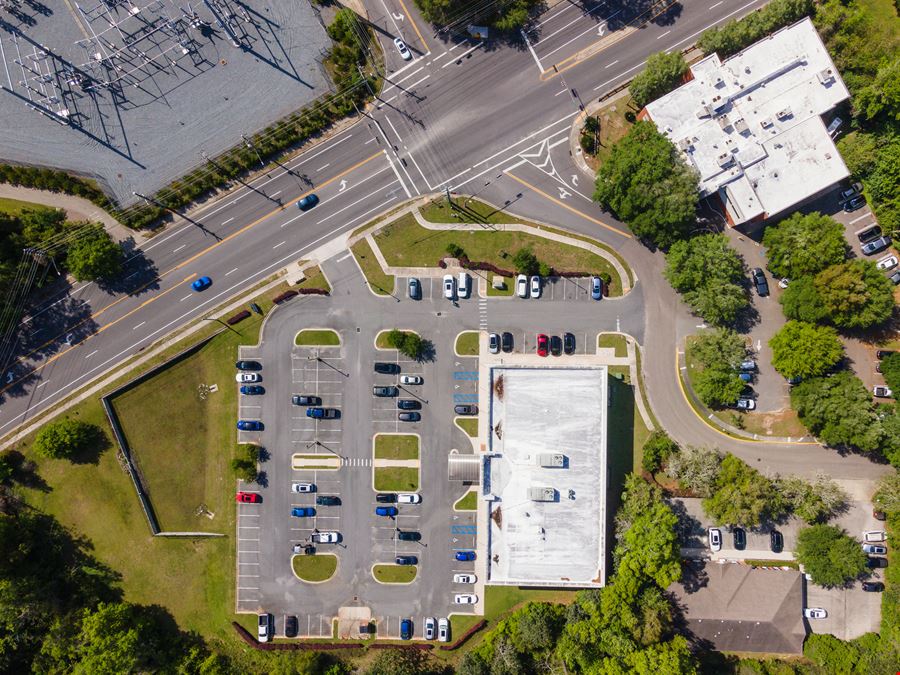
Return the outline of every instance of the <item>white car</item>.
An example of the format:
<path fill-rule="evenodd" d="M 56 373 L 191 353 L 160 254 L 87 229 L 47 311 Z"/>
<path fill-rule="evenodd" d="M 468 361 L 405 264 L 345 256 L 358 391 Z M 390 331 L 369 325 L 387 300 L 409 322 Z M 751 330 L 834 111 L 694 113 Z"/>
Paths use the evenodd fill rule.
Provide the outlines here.
<path fill-rule="evenodd" d="M 236 374 L 235 378 L 237 383 L 253 383 L 261 381 L 261 377 L 258 373 L 242 371 Z"/>
<path fill-rule="evenodd" d="M 494 354 L 499 353 L 500 349 L 500 338 L 499 334 L 495 333 L 489 333 L 489 353 Z"/>
<path fill-rule="evenodd" d="M 898 260 L 896 256 L 892 255 L 888 255 L 877 261 L 876 265 L 878 269 L 883 270 L 887 270 L 892 269 L 898 265 Z"/>
<path fill-rule="evenodd" d="M 534 298 L 539 298 L 541 294 L 541 277 L 536 275 L 531 277 L 530 283 L 531 291 L 531 296 Z"/>
<path fill-rule="evenodd" d="M 397 495 L 397 503 L 404 504 L 418 504 L 422 502 L 421 496 L 417 493 L 401 493 Z"/>
<path fill-rule="evenodd" d="M 873 388 L 873 394 L 875 397 L 888 398 L 892 396 L 893 394 L 892 390 L 888 387 L 883 385 L 875 385 Z"/>
<path fill-rule="evenodd" d="M 443 276 L 443 289 L 444 297 L 447 299 L 453 300 L 455 296 L 455 281 L 452 275 L 447 274 Z"/>
<path fill-rule="evenodd" d="M 299 493 L 310 493 L 315 491 L 315 484 L 311 483 L 299 482 L 293 482 L 292 485 L 292 492 Z"/>
<path fill-rule="evenodd" d="M 258 614 L 258 641 L 263 643 L 268 642 L 271 631 L 272 618 L 269 613 Z"/>
<path fill-rule="evenodd" d="M 453 577 L 453 583 L 466 584 L 475 584 L 477 580 L 476 575 L 472 574 L 456 573 Z"/>
<path fill-rule="evenodd" d="M 333 531 L 327 531 L 314 533 L 311 536 L 311 540 L 318 543 L 338 543 L 341 537 L 340 533 Z"/>
<path fill-rule="evenodd" d="M 450 638 L 449 632 L 449 628 L 450 628 L 448 619 L 444 618 L 440 618 L 438 622 L 438 640 L 441 642 L 448 642 Z"/>
<path fill-rule="evenodd" d="M 454 597 L 454 604 L 476 604 L 478 600 L 477 595 L 473 594 L 456 594 Z"/>
<path fill-rule="evenodd" d="M 516 292 L 517 296 L 524 299 L 528 297 L 528 276 L 521 274 L 516 277 Z"/>
<path fill-rule="evenodd" d="M 432 617 L 430 617 L 425 620 L 424 635 L 424 639 L 429 640 L 435 639 L 436 619 Z"/>
<path fill-rule="evenodd" d="M 468 298 L 470 290 L 470 278 L 468 274 L 464 271 L 459 273 L 458 278 L 458 293 L 459 297 L 464 299 Z"/>
<path fill-rule="evenodd" d="M 399 381 L 400 384 L 413 385 L 419 385 L 423 384 L 423 377 L 416 375 L 401 375 Z"/>
<path fill-rule="evenodd" d="M 394 39 L 394 43 L 403 60 L 410 60 L 413 56 L 401 38 L 398 37 Z"/>
<path fill-rule="evenodd" d="M 708 536 L 710 549 L 714 552 L 721 550 L 722 546 L 722 536 L 720 528 L 708 528 Z"/>
<path fill-rule="evenodd" d="M 863 544 L 862 547 L 863 552 L 870 554 L 875 554 L 884 555 L 887 553 L 887 549 L 885 546 L 874 544 Z"/>
<path fill-rule="evenodd" d="M 887 537 L 885 531 L 863 531 L 863 541 L 867 543 L 873 543 L 884 542 Z"/>
<path fill-rule="evenodd" d="M 827 618 L 827 611 L 822 608 L 805 608 L 804 611 L 804 617 L 811 619 L 822 619 Z"/>
<path fill-rule="evenodd" d="M 786 278 L 782 278 L 778 283 L 778 285 L 781 289 L 785 289 L 788 287 L 790 279 Z"/>

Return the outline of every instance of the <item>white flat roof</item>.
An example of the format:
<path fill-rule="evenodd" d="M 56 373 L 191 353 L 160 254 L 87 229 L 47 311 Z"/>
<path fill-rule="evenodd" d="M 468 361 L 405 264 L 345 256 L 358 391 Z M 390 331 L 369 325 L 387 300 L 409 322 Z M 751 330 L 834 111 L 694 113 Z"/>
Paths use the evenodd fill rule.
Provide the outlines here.
<path fill-rule="evenodd" d="M 483 488 L 490 511 L 488 541 L 488 584 L 590 587 L 604 585 L 605 509 L 607 473 L 606 446 L 608 375 L 606 366 L 560 368 L 492 367 L 490 426 L 501 433 L 491 432 Z M 566 458 L 562 467 L 541 467 L 538 455 L 561 454 Z M 551 488 L 552 501 L 534 501 L 528 494 L 532 488 Z M 497 397 L 495 383 L 503 377 L 502 398 Z"/>
<path fill-rule="evenodd" d="M 719 193 L 736 225 L 758 216 L 772 217 L 850 175 L 820 117 L 850 95 L 811 21 L 807 18 L 764 39 L 722 62 L 715 53 L 690 66 L 693 80 L 646 106 L 647 113 L 660 130 L 679 148 L 686 161 L 698 171 L 702 196 Z"/>

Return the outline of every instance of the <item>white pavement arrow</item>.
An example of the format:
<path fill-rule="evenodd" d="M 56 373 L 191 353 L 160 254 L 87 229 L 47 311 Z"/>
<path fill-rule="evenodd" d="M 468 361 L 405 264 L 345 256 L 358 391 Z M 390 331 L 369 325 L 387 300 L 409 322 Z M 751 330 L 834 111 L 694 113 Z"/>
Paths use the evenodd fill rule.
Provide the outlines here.
<path fill-rule="evenodd" d="M 598 26 L 598 36 L 603 36 L 607 24 L 603 23 L 599 25 Z"/>
<path fill-rule="evenodd" d="M 403 21 L 405 17 L 402 13 L 392 13 L 392 17 L 396 20 L 399 21 Z"/>
<path fill-rule="evenodd" d="M 761 340 L 759 340 L 758 339 L 756 348 L 757 352 L 761 351 Z"/>
<path fill-rule="evenodd" d="M 560 200 L 561 199 L 566 199 L 566 197 L 571 196 L 571 193 L 569 192 L 564 188 L 560 186 L 558 187 L 559 193 Z"/>
<path fill-rule="evenodd" d="M 340 181 L 340 185 L 339 192 L 341 192 L 345 190 L 347 186 L 347 182 L 344 178 Z"/>
<path fill-rule="evenodd" d="M 578 176 L 575 174 L 574 173 L 571 177 L 572 182 L 573 186 L 577 187 L 578 185 Z"/>

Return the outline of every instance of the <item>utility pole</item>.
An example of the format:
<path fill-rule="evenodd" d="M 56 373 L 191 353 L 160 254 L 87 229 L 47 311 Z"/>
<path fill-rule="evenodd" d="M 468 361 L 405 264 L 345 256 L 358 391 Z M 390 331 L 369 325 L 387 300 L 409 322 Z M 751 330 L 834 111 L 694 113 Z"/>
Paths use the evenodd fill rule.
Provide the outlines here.
<path fill-rule="evenodd" d="M 260 163 L 260 168 L 265 168 L 265 165 L 259 152 L 253 143 L 242 133 L 240 136 L 246 147 L 253 150 L 257 156 Z"/>

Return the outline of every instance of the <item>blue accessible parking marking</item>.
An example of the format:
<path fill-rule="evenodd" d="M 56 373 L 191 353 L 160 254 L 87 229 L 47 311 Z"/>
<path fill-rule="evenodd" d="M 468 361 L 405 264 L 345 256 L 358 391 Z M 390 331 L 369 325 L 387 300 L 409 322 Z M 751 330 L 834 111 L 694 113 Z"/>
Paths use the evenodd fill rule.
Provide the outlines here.
<path fill-rule="evenodd" d="M 457 534 L 476 535 L 476 525 L 451 525 L 451 534 Z"/>
<path fill-rule="evenodd" d="M 473 403 L 477 402 L 478 398 L 478 394 L 453 394 L 454 402 L 459 403 L 469 402 Z"/>
<path fill-rule="evenodd" d="M 456 380 L 478 380 L 478 371 L 455 371 L 453 374 L 453 378 Z"/>

